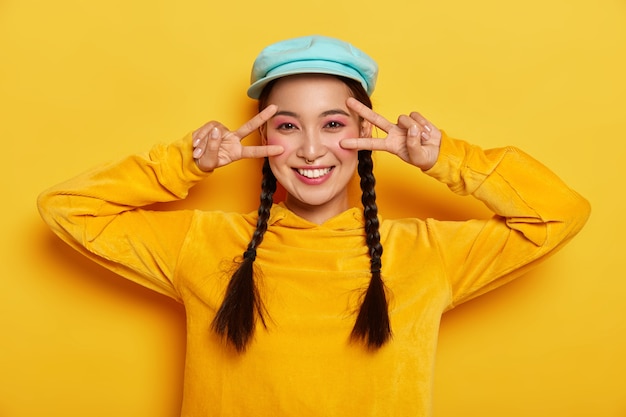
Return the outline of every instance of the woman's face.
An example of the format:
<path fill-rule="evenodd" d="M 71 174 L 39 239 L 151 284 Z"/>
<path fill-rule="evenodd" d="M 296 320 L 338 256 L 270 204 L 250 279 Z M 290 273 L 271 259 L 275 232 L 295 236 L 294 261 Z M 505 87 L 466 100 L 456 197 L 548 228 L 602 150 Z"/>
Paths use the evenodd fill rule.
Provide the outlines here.
<path fill-rule="evenodd" d="M 369 135 L 370 131 L 369 124 L 360 121 L 360 117 L 346 107 L 346 99 L 352 95 L 349 89 L 342 81 L 332 76 L 320 75 L 299 75 L 282 78 L 275 83 L 268 97 L 268 104 L 277 104 L 278 110 L 262 130 L 263 143 L 281 145 L 284 149 L 284 153 L 269 158 L 271 168 L 278 181 L 285 189 L 287 193 L 285 204 L 299 216 L 319 224 L 349 208 L 348 185 L 355 172 L 358 162 L 357 150 L 344 150 L 339 144 L 342 139 Z"/>

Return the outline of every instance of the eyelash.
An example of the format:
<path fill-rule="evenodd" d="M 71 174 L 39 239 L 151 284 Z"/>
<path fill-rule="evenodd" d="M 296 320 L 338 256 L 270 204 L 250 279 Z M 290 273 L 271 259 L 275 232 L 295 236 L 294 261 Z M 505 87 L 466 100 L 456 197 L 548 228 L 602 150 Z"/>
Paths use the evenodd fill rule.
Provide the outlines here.
<path fill-rule="evenodd" d="M 333 129 L 338 129 L 345 126 L 344 124 L 338 121 L 329 121 L 324 127 L 324 128 Z M 297 129 L 296 125 L 292 123 L 287 122 L 279 125 L 277 127 L 278 130 L 290 130 Z"/>
<path fill-rule="evenodd" d="M 277 129 L 280 130 L 291 130 L 297 127 L 292 123 L 287 122 L 279 125 L 278 125 Z"/>
<path fill-rule="evenodd" d="M 336 129 L 340 128 L 344 126 L 344 124 L 338 121 L 331 121 L 327 123 L 325 127 L 327 127 L 331 129 Z"/>

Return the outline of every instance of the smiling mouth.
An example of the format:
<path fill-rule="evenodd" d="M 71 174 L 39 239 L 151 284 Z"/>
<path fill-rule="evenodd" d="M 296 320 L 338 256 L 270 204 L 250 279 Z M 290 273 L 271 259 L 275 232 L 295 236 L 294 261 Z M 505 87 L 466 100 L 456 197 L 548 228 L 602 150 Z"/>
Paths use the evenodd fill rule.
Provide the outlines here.
<path fill-rule="evenodd" d="M 312 179 L 316 179 L 324 176 L 328 174 L 333 168 L 334 167 L 329 167 L 331 168 L 308 169 L 297 169 L 297 172 L 301 175 L 307 178 Z"/>

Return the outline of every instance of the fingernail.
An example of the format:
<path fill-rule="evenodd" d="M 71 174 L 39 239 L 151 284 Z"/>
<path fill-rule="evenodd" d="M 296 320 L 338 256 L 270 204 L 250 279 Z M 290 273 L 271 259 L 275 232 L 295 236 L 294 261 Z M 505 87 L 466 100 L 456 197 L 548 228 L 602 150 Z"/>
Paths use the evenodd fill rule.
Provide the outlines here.
<path fill-rule="evenodd" d="M 431 132 L 431 128 L 427 125 L 424 125 L 424 128 L 429 132 Z"/>
<path fill-rule="evenodd" d="M 429 138 L 429 137 L 428 133 L 424 132 L 422 132 L 421 135 L 422 138 L 426 140 L 430 139 Z"/>
<path fill-rule="evenodd" d="M 417 136 L 418 132 L 418 129 L 416 125 L 411 125 L 408 131 L 408 135 L 411 136 Z"/>
<path fill-rule="evenodd" d="M 200 148 L 195 148 L 193 152 L 193 157 L 195 158 L 199 158 L 202 154 L 202 149 Z"/>
<path fill-rule="evenodd" d="M 211 131 L 211 136 L 210 134 L 211 139 L 219 139 L 220 135 L 219 129 L 215 128 Z"/>
<path fill-rule="evenodd" d="M 196 138 L 193 142 L 193 146 L 194 148 L 198 146 L 199 145 L 201 140 L 199 139 L 201 138 Z"/>

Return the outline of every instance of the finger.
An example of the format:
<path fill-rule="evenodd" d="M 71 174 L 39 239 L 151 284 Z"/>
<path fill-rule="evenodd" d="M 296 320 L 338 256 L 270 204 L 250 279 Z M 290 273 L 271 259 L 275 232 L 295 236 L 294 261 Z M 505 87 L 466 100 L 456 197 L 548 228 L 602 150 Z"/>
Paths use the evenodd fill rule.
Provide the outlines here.
<path fill-rule="evenodd" d="M 193 154 L 192 152 L 192 154 L 194 159 L 200 159 L 204 153 L 206 148 L 206 139 L 204 138 L 198 138 L 194 140 Z"/>
<path fill-rule="evenodd" d="M 432 131 L 437 128 L 424 117 L 419 113 L 417 112 L 411 112 L 410 117 L 415 120 L 429 132 L 433 132 Z"/>
<path fill-rule="evenodd" d="M 397 125 L 403 129 L 407 130 L 413 126 L 420 127 L 422 126 L 420 125 L 419 125 L 418 121 L 409 116 L 405 115 L 400 115 L 398 118 L 398 123 Z"/>
<path fill-rule="evenodd" d="M 277 105 L 270 105 L 264 109 L 234 132 L 233 133 L 241 140 L 249 135 L 263 125 L 276 113 L 277 109 Z"/>
<path fill-rule="evenodd" d="M 217 164 L 218 160 L 218 155 L 221 143 L 222 136 L 221 133 L 217 127 L 215 127 L 210 131 L 209 136 L 205 143 L 206 147 L 202 153 L 201 157 L 203 156 L 208 160 L 208 164 L 212 167 Z"/>
<path fill-rule="evenodd" d="M 387 143 L 384 139 L 364 138 L 351 138 L 347 139 L 340 140 L 340 146 L 345 149 L 360 150 L 387 150 Z"/>
<path fill-rule="evenodd" d="M 347 101 L 347 105 L 360 116 L 371 123 L 384 131 L 388 133 L 395 125 L 359 101 L 351 97 Z"/>
<path fill-rule="evenodd" d="M 419 135 L 423 140 L 429 140 L 431 136 L 431 132 L 435 129 L 423 116 L 416 112 L 412 112 L 410 116 L 402 115 L 398 118 L 398 126 L 407 129 L 408 135 L 414 137 Z"/>
<path fill-rule="evenodd" d="M 194 133 L 196 136 L 192 143 L 193 149 L 193 157 L 196 159 L 200 159 L 205 153 L 209 142 L 209 138 L 213 135 L 219 135 L 219 130 L 217 126 L 215 126 L 220 124 L 215 122 L 210 122 L 204 126 Z M 210 127 L 210 131 L 206 129 Z"/>
<path fill-rule="evenodd" d="M 213 128 L 219 126 L 223 126 L 218 122 L 214 121 L 210 121 L 193 132 L 192 135 L 193 140 L 192 142 L 194 147 L 197 146 L 196 143 L 199 140 L 206 139 Z"/>
<path fill-rule="evenodd" d="M 398 126 L 406 130 L 407 140 L 407 145 L 412 146 L 416 145 L 421 143 L 421 138 L 425 140 L 429 140 L 429 130 L 419 123 L 417 119 L 413 117 L 405 115 L 398 116 Z"/>
<path fill-rule="evenodd" d="M 262 158 L 279 155 L 284 152 L 284 148 L 279 145 L 267 145 L 265 146 L 246 146 L 242 147 L 242 158 Z"/>
<path fill-rule="evenodd" d="M 419 127 L 415 122 L 407 129 L 406 144 L 407 148 L 412 149 L 416 147 L 421 147 L 422 143 L 422 139 L 426 140 L 429 138 L 426 136 L 427 132 Z"/>

